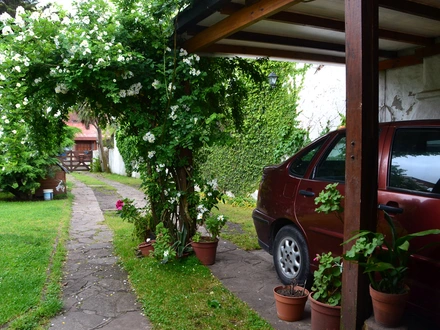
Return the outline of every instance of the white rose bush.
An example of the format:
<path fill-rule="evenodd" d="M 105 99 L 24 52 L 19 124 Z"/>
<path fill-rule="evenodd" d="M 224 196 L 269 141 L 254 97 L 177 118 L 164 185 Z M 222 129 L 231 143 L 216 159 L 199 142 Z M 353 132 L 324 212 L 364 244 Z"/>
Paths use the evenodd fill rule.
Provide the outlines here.
<path fill-rule="evenodd" d="M 174 28 L 180 13 L 191 1 L 171 0 L 151 1 L 117 1 L 113 3 L 99 0 L 76 2 L 72 13 L 53 6 L 31 12 L 18 9 L 15 18 L 3 13 L 0 18 L 0 146 L 13 138 L 15 147 L 28 146 L 29 158 L 33 152 L 52 152 L 69 111 L 79 104 L 87 102 L 93 115 L 105 124 L 112 122 L 119 125 L 118 141 L 125 162 L 141 173 L 153 221 L 151 230 L 161 221 L 174 237 L 184 226 L 190 238 L 196 229 L 198 209 L 212 210 L 222 194 L 206 179 L 200 177 L 195 159 L 202 147 L 226 139 L 233 127 L 239 126 L 242 103 L 245 98 L 246 81 L 263 81 L 265 75 L 248 61 L 235 58 L 201 58 L 196 54 L 189 54 L 180 46 Z M 5 174 L 13 168 L 10 155 L 0 150 L 0 183 Z"/>

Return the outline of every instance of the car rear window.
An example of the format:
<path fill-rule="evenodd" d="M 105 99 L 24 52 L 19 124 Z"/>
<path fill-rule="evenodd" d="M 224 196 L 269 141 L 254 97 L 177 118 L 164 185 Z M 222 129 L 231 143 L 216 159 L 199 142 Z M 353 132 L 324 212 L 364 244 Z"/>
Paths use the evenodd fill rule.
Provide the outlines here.
<path fill-rule="evenodd" d="M 346 146 L 346 136 L 341 134 L 333 144 L 328 150 L 316 168 L 314 176 L 314 179 L 328 181 L 345 182 L 345 168 Z"/>
<path fill-rule="evenodd" d="M 304 177 L 305 174 L 308 168 L 310 163 L 321 147 L 325 141 L 325 139 L 321 139 L 321 140 L 314 144 L 313 144 L 308 148 L 304 150 L 299 157 L 296 158 L 291 164 L 289 170 L 290 174 L 297 177 Z"/>
<path fill-rule="evenodd" d="M 394 188 L 408 190 L 418 192 L 440 194 L 440 128 L 403 128 L 396 130 L 393 142 L 391 160 L 391 164 L 389 172 L 389 187 Z"/>

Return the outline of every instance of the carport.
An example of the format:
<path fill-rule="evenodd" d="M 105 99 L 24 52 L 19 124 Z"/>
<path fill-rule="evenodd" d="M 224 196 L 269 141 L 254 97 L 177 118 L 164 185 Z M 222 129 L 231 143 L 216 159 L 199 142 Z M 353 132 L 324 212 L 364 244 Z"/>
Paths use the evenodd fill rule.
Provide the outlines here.
<path fill-rule="evenodd" d="M 346 186 L 344 238 L 348 238 L 353 231 L 361 229 L 374 229 L 377 221 L 377 192 L 379 81 L 379 71 L 407 67 L 432 62 L 428 70 L 434 70 L 434 76 L 440 76 L 440 0 L 238 0 L 196 0 L 193 5 L 181 14 L 176 21 L 179 36 L 183 38 L 182 47 L 191 53 L 208 56 L 247 56 L 320 63 L 337 63 L 346 65 L 346 107 L 347 129 Z M 344 266 L 342 328 L 347 329 L 360 329 L 369 314 L 367 303 L 368 286 L 358 267 L 348 263 Z M 420 99 L 425 98 L 438 105 L 440 98 L 440 77 L 434 81 L 424 81 L 425 89 L 420 95 Z M 430 78 L 427 71 L 425 80 Z"/>

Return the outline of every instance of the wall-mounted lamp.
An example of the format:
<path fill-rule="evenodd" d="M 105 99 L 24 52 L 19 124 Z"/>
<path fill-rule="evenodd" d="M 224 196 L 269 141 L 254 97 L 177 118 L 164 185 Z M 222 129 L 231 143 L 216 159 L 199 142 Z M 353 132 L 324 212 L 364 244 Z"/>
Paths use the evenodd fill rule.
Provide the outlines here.
<path fill-rule="evenodd" d="M 269 85 L 273 88 L 276 86 L 276 82 L 278 77 L 274 72 L 271 72 L 268 76 Z"/>

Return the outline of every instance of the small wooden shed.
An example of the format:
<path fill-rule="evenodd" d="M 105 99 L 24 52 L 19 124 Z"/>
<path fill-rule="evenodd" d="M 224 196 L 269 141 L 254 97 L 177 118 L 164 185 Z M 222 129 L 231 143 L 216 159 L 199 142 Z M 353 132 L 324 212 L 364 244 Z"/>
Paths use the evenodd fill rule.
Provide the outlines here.
<path fill-rule="evenodd" d="M 40 180 L 40 187 L 36 190 L 35 195 L 36 198 L 43 198 L 43 193 L 44 189 L 53 189 L 53 196 L 63 194 L 67 192 L 66 179 L 66 173 L 70 172 L 61 164 L 56 165 L 52 166 L 47 177 L 44 179 Z"/>

